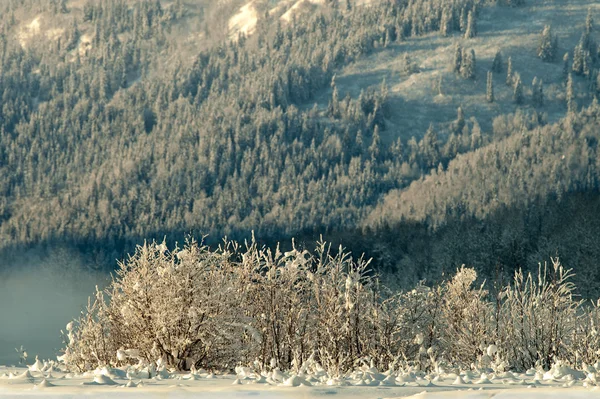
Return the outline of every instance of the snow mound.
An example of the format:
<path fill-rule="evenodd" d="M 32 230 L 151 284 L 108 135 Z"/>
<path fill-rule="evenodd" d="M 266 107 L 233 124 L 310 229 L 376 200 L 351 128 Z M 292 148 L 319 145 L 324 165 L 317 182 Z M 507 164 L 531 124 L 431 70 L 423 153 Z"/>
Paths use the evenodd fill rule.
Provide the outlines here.
<path fill-rule="evenodd" d="M 305 382 L 304 379 L 296 375 L 293 375 L 284 381 L 282 385 L 284 386 L 297 387 L 301 385 Z"/>
<path fill-rule="evenodd" d="M 482 373 L 478 381 L 475 382 L 475 384 L 491 384 L 491 381 L 485 373 Z"/>
<path fill-rule="evenodd" d="M 99 369 L 94 370 L 94 374 L 98 376 L 99 375 L 107 376 L 108 377 L 114 379 L 128 379 L 127 372 L 121 369 L 104 367 Z"/>
<path fill-rule="evenodd" d="M 331 386 L 348 386 L 352 385 L 347 381 L 342 378 L 331 378 L 326 381 L 326 385 Z"/>
<path fill-rule="evenodd" d="M 543 380 L 558 380 L 566 378 L 569 378 L 577 380 L 586 378 L 586 374 L 584 372 L 575 370 L 568 366 L 560 362 L 558 362 L 552 366 L 550 370 L 543 374 Z"/>
<path fill-rule="evenodd" d="M 96 375 L 93 380 L 92 382 L 83 382 L 82 385 L 118 385 L 116 382 L 109 377 L 105 375 Z"/>
<path fill-rule="evenodd" d="M 56 386 L 48 381 L 47 379 L 43 379 L 39 384 L 35 385 L 34 386 L 35 389 L 40 389 L 52 387 Z"/>
<path fill-rule="evenodd" d="M 462 385 L 466 384 L 465 380 L 460 376 L 457 376 L 453 383 L 451 384 L 456 385 Z"/>
<path fill-rule="evenodd" d="M 191 373 L 183 376 L 182 377 L 183 380 L 190 380 L 194 381 L 201 380 L 201 377 L 196 374 L 192 373 Z"/>
<path fill-rule="evenodd" d="M 390 374 L 381 381 L 381 385 L 386 386 L 396 386 L 395 377 L 393 374 Z"/>
<path fill-rule="evenodd" d="M 11 373 L 9 376 L 10 379 L 27 381 L 32 382 L 33 382 L 34 378 L 29 369 L 19 375 L 16 375 Z"/>
<path fill-rule="evenodd" d="M 45 371 L 44 368 L 45 370 L 44 364 L 39 360 L 38 356 L 36 356 L 34 365 L 28 366 L 29 370 L 32 371 L 40 372 Z"/>

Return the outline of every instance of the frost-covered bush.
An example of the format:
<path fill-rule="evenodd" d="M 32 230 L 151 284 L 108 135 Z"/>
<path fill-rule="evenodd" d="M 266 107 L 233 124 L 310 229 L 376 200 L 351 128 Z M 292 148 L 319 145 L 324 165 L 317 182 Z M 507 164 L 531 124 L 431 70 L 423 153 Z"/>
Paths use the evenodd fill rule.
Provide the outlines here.
<path fill-rule="evenodd" d="M 575 329 L 571 338 L 572 342 L 571 351 L 575 359 L 574 364 L 585 369 L 585 366 L 594 364 L 600 360 L 600 300 L 588 304 L 582 308 L 581 315 L 575 327 Z"/>
<path fill-rule="evenodd" d="M 551 269 L 545 264 L 539 266 L 538 275 L 534 276 L 530 273 L 526 275 L 520 270 L 515 273 L 513 284 L 505 288 L 502 299 L 502 307 L 499 333 L 500 349 L 514 368 L 525 369 L 536 365 L 547 368 L 560 359 L 574 361 L 572 348 L 577 345 L 573 339 L 580 319 L 582 302 L 574 299 L 575 286 L 570 280 L 572 273 L 561 265 L 558 259 L 553 259 Z"/>
<path fill-rule="evenodd" d="M 236 322 L 239 308 L 233 293 L 235 276 L 230 248 L 226 245 L 212 252 L 192 240 L 183 250 L 168 251 L 165 245 L 150 244 L 139 247 L 135 254 L 120 266 L 112 283 L 104 293 L 97 293 L 95 300 L 75 323 L 74 330 L 69 333 L 65 363 L 86 368 L 114 363 L 117 350 L 135 349 L 141 358 L 150 361 L 161 358 L 169 365 L 183 369 L 192 364 L 217 364 L 231 356 L 232 343 L 238 338 Z"/>
<path fill-rule="evenodd" d="M 382 298 L 374 277 L 368 274 L 368 261 L 361 259 L 355 261 L 341 250 L 335 254 L 322 242 L 313 254 L 295 249 L 289 252 L 272 251 L 252 243 L 243 250 L 236 243 L 225 243 L 214 251 L 191 240 L 183 249 L 168 250 L 164 244 L 147 244 L 138 248 L 134 256 L 122 263 L 110 286 L 77 321 L 67 341 L 65 363 L 81 369 L 127 361 L 161 361 L 170 366 L 180 369 L 195 367 L 231 368 L 239 363 L 265 368 L 299 369 L 310 359 L 320 363 L 332 375 L 340 375 L 365 355 L 379 360 L 389 349 L 375 337 L 381 337 L 378 324 L 383 314 Z M 124 353 L 132 348 L 138 356 L 126 360 L 116 358 L 117 349 Z"/>
<path fill-rule="evenodd" d="M 86 309 L 82 311 L 80 317 L 68 324 L 66 333 L 63 331 L 64 339 L 67 344 L 65 352 L 59 359 L 79 371 L 83 371 L 94 367 L 100 364 L 109 364 L 117 349 L 116 344 L 110 334 L 110 321 L 107 314 L 107 308 L 104 299 L 103 293 L 97 290 L 95 296 L 88 299 L 88 303 Z"/>
<path fill-rule="evenodd" d="M 571 273 L 554 260 L 551 270 L 540 266 L 538 277 L 518 271 L 511 285 L 505 287 L 492 299 L 474 269 L 461 267 L 453 277 L 433 287 L 420 284 L 409 292 L 390 292 L 369 272 L 369 262 L 362 258 L 354 260 L 340 248 L 337 252 L 321 242 L 313 253 L 295 248 L 288 252 L 260 247 L 253 241 L 243 246 L 228 241 L 213 250 L 191 239 L 183 248 L 167 249 L 166 245 L 153 243 L 140 246 L 134 255 L 121 264 L 110 286 L 102 292 L 97 291 L 80 317 L 69 324 L 65 336 L 66 349 L 60 358 L 68 367 L 82 371 L 100 366 L 116 366 L 141 362 L 183 369 L 195 368 L 231 369 L 241 364 L 260 372 L 275 369 L 329 373 L 329 377 L 338 377 L 359 366 L 435 371 L 442 367 L 451 367 L 504 370 L 508 368 L 522 370 L 537 366 L 547 368 L 559 361 L 578 366 L 595 363 L 600 355 L 600 338 L 597 331 L 600 320 L 599 306 L 585 306 L 573 297 L 575 288 L 570 281 Z"/>
<path fill-rule="evenodd" d="M 488 293 L 484 288 L 484 284 L 475 287 L 477 276 L 476 270 L 462 266 L 457 272 L 453 278 L 445 284 L 443 294 L 441 319 L 444 323 L 443 333 L 441 338 L 444 357 L 467 367 L 475 363 L 480 359 L 488 345 L 494 342 L 494 338 L 492 329 L 493 323 L 492 305 L 488 299 Z"/>

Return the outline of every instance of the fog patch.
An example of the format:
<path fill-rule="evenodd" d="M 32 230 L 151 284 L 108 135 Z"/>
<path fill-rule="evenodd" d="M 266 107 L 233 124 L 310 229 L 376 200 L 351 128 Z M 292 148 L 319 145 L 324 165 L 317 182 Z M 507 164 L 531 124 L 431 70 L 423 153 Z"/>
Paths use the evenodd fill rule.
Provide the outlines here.
<path fill-rule="evenodd" d="M 28 252 L 5 264 L 4 260 L 0 259 L 0 365 L 8 365 L 19 364 L 19 355 L 14 348 L 25 347 L 29 356 L 28 363 L 33 363 L 36 354 L 43 359 L 50 358 L 54 359 L 59 349 L 63 347 L 60 331 L 69 321 L 78 316 L 87 303 L 87 299 L 94 291 L 95 286 L 103 287 L 107 284 L 109 277 L 106 273 L 100 273 L 86 266 L 86 260 L 77 250 L 58 248 L 50 250 Z"/>

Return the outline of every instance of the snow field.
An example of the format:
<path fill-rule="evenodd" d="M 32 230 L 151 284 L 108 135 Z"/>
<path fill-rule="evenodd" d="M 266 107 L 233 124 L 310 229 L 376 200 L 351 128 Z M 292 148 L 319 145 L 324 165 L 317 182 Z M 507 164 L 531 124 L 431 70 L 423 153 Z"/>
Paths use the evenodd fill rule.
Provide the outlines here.
<path fill-rule="evenodd" d="M 247 367 L 237 367 L 231 374 L 213 373 L 207 370 L 193 370 L 187 373 L 167 370 L 160 362 L 149 364 L 142 361 L 136 366 L 113 368 L 104 367 L 85 373 L 70 372 L 55 361 L 40 361 L 37 357 L 35 363 L 27 367 L 10 367 L 0 366 L 0 396 L 11 397 L 70 397 L 84 395 L 88 397 L 114 397 L 118 396 L 135 397 L 191 397 L 200 394 L 207 398 L 220 398 L 256 396 L 260 398 L 317 398 L 327 395 L 333 395 L 337 398 L 492 398 L 600 398 L 600 391 L 595 381 L 599 373 L 595 366 L 588 366 L 586 371 L 574 370 L 559 363 L 546 372 L 532 369 L 524 373 L 472 371 L 443 371 L 428 374 L 410 369 L 401 371 L 390 370 L 383 372 L 365 365 L 341 377 L 331 377 L 322 369 L 314 368 L 312 372 L 287 373 L 276 368 L 268 372 L 259 372 Z"/>

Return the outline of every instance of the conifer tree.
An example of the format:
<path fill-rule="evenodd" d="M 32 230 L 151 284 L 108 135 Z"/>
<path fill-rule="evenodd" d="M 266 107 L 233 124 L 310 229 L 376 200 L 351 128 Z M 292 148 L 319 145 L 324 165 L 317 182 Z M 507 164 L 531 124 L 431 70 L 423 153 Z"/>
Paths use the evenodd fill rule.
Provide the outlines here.
<path fill-rule="evenodd" d="M 585 50 L 587 51 L 584 51 L 583 62 L 583 75 L 587 77 L 589 77 L 591 73 L 592 63 L 591 55 L 589 51 Z"/>
<path fill-rule="evenodd" d="M 464 114 L 462 107 L 459 106 L 457 109 L 457 118 L 454 122 L 452 128 L 453 133 L 457 135 L 460 135 L 463 131 L 464 128 L 466 124 Z"/>
<path fill-rule="evenodd" d="M 381 145 L 380 141 L 379 125 L 375 125 L 373 132 L 372 138 L 372 142 L 369 148 L 369 152 L 371 157 L 371 160 L 375 162 L 379 159 L 380 153 L 380 145 Z"/>
<path fill-rule="evenodd" d="M 557 42 L 556 37 L 552 34 L 551 25 L 546 25 L 543 30 L 541 36 L 540 43 L 537 50 L 537 56 L 545 62 L 550 62 L 554 61 L 556 55 L 557 47 Z"/>
<path fill-rule="evenodd" d="M 565 96 L 567 105 L 567 109 L 569 113 L 571 113 L 575 111 L 577 107 L 577 105 L 575 99 L 574 86 L 572 73 L 568 75 L 566 90 L 566 94 Z"/>
<path fill-rule="evenodd" d="M 468 39 L 475 37 L 477 35 L 476 20 L 474 14 L 473 16 L 473 11 L 469 11 L 468 13 L 467 24 L 464 37 Z"/>
<path fill-rule="evenodd" d="M 434 129 L 431 123 L 426 133 L 420 143 L 420 149 L 425 167 L 430 168 L 436 167 L 439 163 L 440 159 L 440 152 L 437 133 Z"/>
<path fill-rule="evenodd" d="M 572 72 L 576 75 L 582 75 L 584 70 L 584 51 L 581 41 L 575 48 L 573 53 L 573 57 Z"/>
<path fill-rule="evenodd" d="M 464 33 L 466 31 L 468 24 L 467 12 L 465 7 L 464 6 L 461 10 L 459 24 L 460 22 L 460 31 Z"/>
<path fill-rule="evenodd" d="M 515 75 L 514 84 L 513 99 L 515 103 L 519 105 L 523 103 L 524 98 L 523 94 L 523 90 L 521 78 L 518 74 Z"/>
<path fill-rule="evenodd" d="M 462 61 L 463 63 L 462 55 L 463 51 L 461 46 L 458 42 L 455 47 L 455 51 L 453 60 L 452 69 L 453 72 L 458 73 L 461 71 Z"/>
<path fill-rule="evenodd" d="M 498 50 L 495 55 L 493 61 L 492 65 L 491 70 L 494 73 L 501 73 L 502 71 L 502 56 L 500 50 Z"/>
<path fill-rule="evenodd" d="M 586 17 L 585 28 L 585 32 L 589 35 L 592 31 L 594 27 L 594 22 L 591 8 L 588 8 L 588 12 Z"/>
<path fill-rule="evenodd" d="M 472 48 L 468 53 L 465 49 L 462 56 L 463 60 L 461 67 L 461 76 L 466 79 L 474 79 L 476 75 L 475 73 L 476 67 L 476 60 L 475 53 Z"/>
<path fill-rule="evenodd" d="M 539 107 L 543 106 L 544 101 L 543 94 L 543 81 L 538 79 L 537 77 L 534 77 L 532 84 L 532 102 L 534 106 Z"/>
<path fill-rule="evenodd" d="M 598 69 L 594 68 L 591 73 L 588 80 L 589 81 L 588 85 L 589 91 L 591 96 L 595 97 L 597 96 L 598 86 Z"/>
<path fill-rule="evenodd" d="M 440 34 L 442 37 L 446 37 L 450 35 L 452 31 L 453 27 L 453 20 L 452 13 L 449 7 L 445 7 L 442 12 L 441 18 L 440 21 Z"/>
<path fill-rule="evenodd" d="M 569 54 L 568 52 L 564 54 L 563 59 L 563 68 L 562 70 L 563 84 L 566 84 L 569 74 Z"/>
<path fill-rule="evenodd" d="M 493 72 L 488 70 L 487 75 L 486 94 L 486 98 L 489 103 L 493 103 L 494 101 L 494 97 L 493 76 Z"/>

